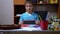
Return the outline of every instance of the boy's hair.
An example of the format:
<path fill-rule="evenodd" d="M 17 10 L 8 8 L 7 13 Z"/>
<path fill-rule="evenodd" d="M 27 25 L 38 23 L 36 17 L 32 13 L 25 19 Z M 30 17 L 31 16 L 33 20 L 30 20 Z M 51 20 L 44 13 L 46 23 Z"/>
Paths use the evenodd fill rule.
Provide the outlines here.
<path fill-rule="evenodd" d="M 25 5 L 29 3 L 33 5 L 34 4 L 30 1 L 26 1 Z"/>

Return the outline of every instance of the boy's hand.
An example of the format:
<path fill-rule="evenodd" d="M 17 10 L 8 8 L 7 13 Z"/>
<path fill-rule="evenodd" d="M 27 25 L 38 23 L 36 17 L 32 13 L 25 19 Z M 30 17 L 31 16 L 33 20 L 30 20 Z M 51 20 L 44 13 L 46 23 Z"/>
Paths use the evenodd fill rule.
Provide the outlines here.
<path fill-rule="evenodd" d="M 34 22 L 38 25 L 41 23 L 38 21 Z"/>
<path fill-rule="evenodd" d="M 19 22 L 19 24 L 23 24 L 25 22 Z"/>

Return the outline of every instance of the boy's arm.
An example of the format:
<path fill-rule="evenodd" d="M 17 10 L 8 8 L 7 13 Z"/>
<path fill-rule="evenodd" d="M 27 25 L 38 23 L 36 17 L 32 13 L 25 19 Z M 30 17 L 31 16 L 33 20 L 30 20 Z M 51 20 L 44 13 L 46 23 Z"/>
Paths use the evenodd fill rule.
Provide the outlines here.
<path fill-rule="evenodd" d="M 40 23 L 40 21 L 38 15 L 36 15 L 36 19 L 35 23 L 39 25 Z"/>
<path fill-rule="evenodd" d="M 21 16 L 19 20 L 19 24 L 23 24 L 23 16 Z"/>

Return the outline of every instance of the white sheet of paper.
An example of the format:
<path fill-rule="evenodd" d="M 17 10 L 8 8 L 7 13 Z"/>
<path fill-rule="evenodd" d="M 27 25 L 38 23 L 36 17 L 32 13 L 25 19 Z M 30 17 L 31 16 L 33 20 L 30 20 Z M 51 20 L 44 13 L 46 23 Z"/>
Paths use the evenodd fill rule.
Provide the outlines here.
<path fill-rule="evenodd" d="M 38 31 L 42 29 L 40 27 L 34 28 L 36 27 L 28 28 L 30 27 L 25 27 L 21 29 L 24 30 L 33 31 L 37 30 Z"/>
<path fill-rule="evenodd" d="M 40 26 L 36 27 L 32 27 L 34 26 L 38 26 L 36 25 L 31 25 L 27 27 L 22 27 L 22 30 L 34 31 L 36 30 L 37 31 L 41 30 Z"/>

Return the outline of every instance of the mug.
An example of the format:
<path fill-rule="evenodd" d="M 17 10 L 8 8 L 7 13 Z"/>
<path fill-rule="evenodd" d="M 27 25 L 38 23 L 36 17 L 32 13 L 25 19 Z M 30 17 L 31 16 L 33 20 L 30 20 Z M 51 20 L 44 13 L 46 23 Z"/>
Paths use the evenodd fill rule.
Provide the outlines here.
<path fill-rule="evenodd" d="M 47 30 L 48 28 L 48 21 L 44 20 L 41 20 L 40 22 L 40 26 L 42 30 Z"/>

